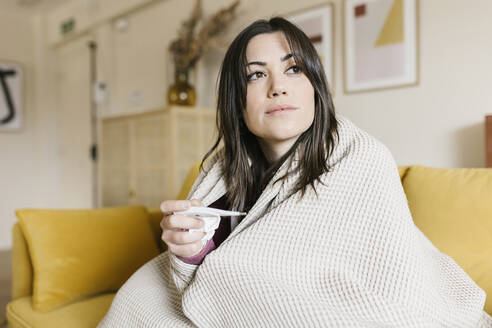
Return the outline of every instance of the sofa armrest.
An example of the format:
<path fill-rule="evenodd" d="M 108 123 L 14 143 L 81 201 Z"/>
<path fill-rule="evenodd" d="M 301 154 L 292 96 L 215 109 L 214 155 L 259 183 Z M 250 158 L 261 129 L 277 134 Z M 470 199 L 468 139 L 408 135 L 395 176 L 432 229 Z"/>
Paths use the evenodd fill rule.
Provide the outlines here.
<path fill-rule="evenodd" d="M 15 223 L 12 232 L 13 241 L 12 250 L 12 287 L 11 294 L 13 300 L 26 296 L 32 295 L 33 275 L 33 269 L 27 243 L 19 223 Z"/>

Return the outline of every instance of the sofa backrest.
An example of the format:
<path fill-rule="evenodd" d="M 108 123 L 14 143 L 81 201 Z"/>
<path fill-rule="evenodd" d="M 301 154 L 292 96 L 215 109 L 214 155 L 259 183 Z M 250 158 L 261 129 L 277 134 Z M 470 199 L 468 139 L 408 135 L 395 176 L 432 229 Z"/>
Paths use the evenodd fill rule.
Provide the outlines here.
<path fill-rule="evenodd" d="M 402 183 L 414 223 L 439 250 L 449 256 L 488 294 L 492 295 L 492 262 L 489 257 L 492 252 L 492 169 L 476 168 L 442 169 L 415 165 L 401 171 Z M 485 309 L 488 313 L 492 313 L 492 296 L 486 302 Z"/>
<path fill-rule="evenodd" d="M 413 218 L 416 225 L 432 242 L 439 250 L 452 257 L 474 280 L 484 291 L 492 293 L 492 264 L 489 264 L 488 255 L 492 253 L 492 198 L 492 169 L 441 169 L 418 166 L 400 166 L 399 172 Z M 18 223 L 13 227 L 12 299 L 32 294 L 32 266 L 26 241 Z M 163 215 L 159 209 L 150 209 L 149 217 L 155 239 L 162 251 L 166 250 L 166 245 L 162 242 L 160 225 Z M 179 199 L 185 199 L 199 172 L 197 164 L 190 171 L 180 193 Z M 486 311 L 492 314 L 492 299 L 486 303 Z"/>

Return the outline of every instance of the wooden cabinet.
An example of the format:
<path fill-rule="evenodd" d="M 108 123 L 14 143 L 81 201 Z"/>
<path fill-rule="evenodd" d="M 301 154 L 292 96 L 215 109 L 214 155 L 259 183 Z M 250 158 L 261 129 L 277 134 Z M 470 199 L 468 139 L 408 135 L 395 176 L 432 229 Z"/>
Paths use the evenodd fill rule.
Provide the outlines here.
<path fill-rule="evenodd" d="M 194 163 L 201 160 L 204 155 L 211 147 L 217 135 L 215 124 L 215 110 L 183 107 L 177 106 L 140 114 L 111 118 L 106 118 L 101 121 L 101 132 L 100 143 L 101 147 L 100 176 L 100 205 L 105 206 L 114 206 L 130 204 L 141 204 L 151 208 L 158 208 L 161 202 L 166 199 L 175 199 L 189 170 Z"/>

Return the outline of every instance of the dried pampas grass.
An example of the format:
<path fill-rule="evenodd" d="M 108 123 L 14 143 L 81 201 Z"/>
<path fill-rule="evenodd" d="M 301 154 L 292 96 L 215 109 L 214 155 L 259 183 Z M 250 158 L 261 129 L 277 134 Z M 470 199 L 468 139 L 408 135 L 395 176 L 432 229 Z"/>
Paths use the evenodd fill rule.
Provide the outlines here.
<path fill-rule="evenodd" d="M 173 57 L 176 70 L 183 71 L 187 71 L 193 67 L 203 54 L 204 52 L 220 43 L 218 36 L 227 26 L 231 22 L 235 16 L 235 11 L 241 0 L 237 0 L 228 7 L 221 9 L 206 22 L 202 24 L 199 32 L 195 34 L 195 30 L 198 24 L 202 19 L 202 15 L 201 0 L 196 0 L 196 3 L 189 19 L 183 22 L 176 39 L 171 42 L 169 49 Z"/>

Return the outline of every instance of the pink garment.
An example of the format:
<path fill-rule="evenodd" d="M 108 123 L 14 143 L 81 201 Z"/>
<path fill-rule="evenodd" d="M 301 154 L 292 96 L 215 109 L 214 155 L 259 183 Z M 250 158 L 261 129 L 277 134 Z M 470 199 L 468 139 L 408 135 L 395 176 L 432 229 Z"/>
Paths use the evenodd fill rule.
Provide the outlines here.
<path fill-rule="evenodd" d="M 213 238 L 209 239 L 206 244 L 202 250 L 197 254 L 191 257 L 177 257 L 184 262 L 189 264 L 193 264 L 197 265 L 201 264 L 207 254 L 216 249 L 215 244 Z"/>

